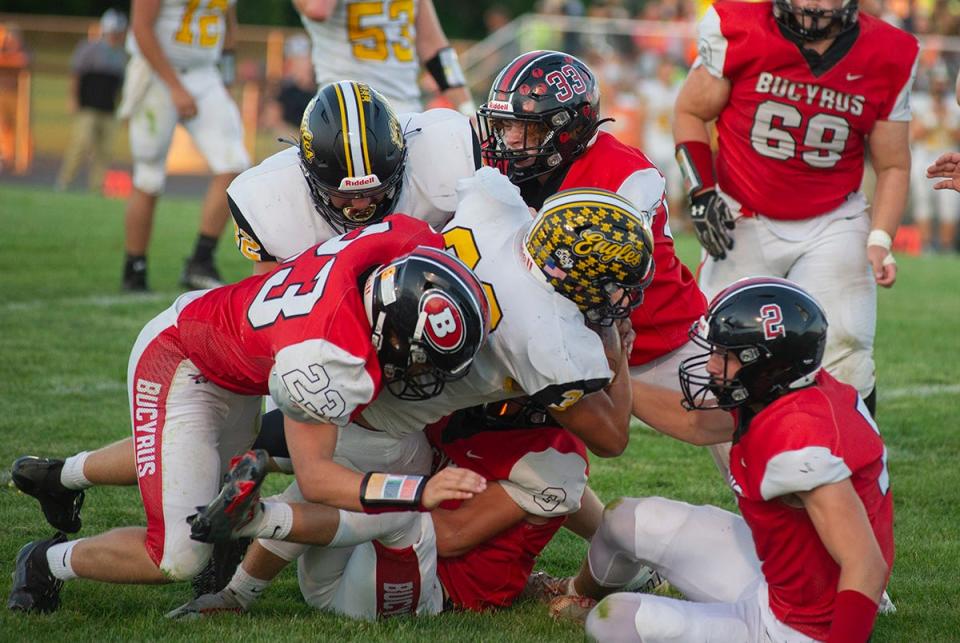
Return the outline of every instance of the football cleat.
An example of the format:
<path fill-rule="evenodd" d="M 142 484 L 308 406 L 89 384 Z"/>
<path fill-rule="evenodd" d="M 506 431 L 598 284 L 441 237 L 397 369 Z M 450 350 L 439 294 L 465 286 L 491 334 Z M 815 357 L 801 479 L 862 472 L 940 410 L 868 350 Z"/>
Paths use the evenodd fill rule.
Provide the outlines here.
<path fill-rule="evenodd" d="M 643 566 L 638 574 L 624 587 L 623 591 L 637 593 L 653 593 L 666 586 L 667 582 L 659 572 L 648 566 Z"/>
<path fill-rule="evenodd" d="M 202 262 L 198 262 L 188 259 L 186 263 L 180 279 L 180 284 L 184 287 L 197 290 L 202 290 L 216 288 L 224 285 L 224 282 L 212 261 Z"/>
<path fill-rule="evenodd" d="M 885 589 L 880 599 L 878 606 L 878 614 L 888 615 L 896 613 L 897 609 L 887 591 Z"/>
<path fill-rule="evenodd" d="M 569 584 L 572 579 L 571 577 L 553 577 L 549 574 L 545 572 L 532 572 L 528 578 L 527 582 L 519 597 L 526 599 L 544 603 L 549 603 L 555 598 L 568 595 Z"/>
<path fill-rule="evenodd" d="M 66 533 L 75 533 L 81 529 L 80 511 L 84 498 L 84 492 L 80 490 L 72 490 L 63 486 L 60 480 L 60 475 L 64 464 L 64 460 L 24 456 L 16 460 L 11 469 L 11 478 L 14 484 L 20 491 L 37 499 L 48 523 L 56 529 Z"/>
<path fill-rule="evenodd" d="M 190 582 L 194 593 L 194 598 L 199 598 L 204 595 L 214 594 L 224 589 L 242 560 L 248 547 L 253 540 L 249 538 L 241 538 L 241 539 L 215 543 L 213 553 L 209 562 Z"/>
<path fill-rule="evenodd" d="M 242 614 L 246 611 L 232 590 L 224 589 L 216 593 L 202 595 L 167 613 L 164 617 L 174 620 L 192 620 L 224 614 Z"/>
<path fill-rule="evenodd" d="M 235 531 L 245 526 L 256 516 L 260 503 L 259 489 L 267 473 L 269 457 L 265 450 L 258 449 L 249 451 L 235 459 L 225 478 L 225 483 L 219 495 L 205 507 L 198 507 L 198 513 L 186 518 L 191 525 L 191 538 L 200 542 L 214 543 L 236 539 Z"/>
<path fill-rule="evenodd" d="M 556 597 L 549 601 L 548 608 L 549 615 L 553 618 L 559 620 L 567 620 L 581 623 L 585 622 L 590 611 L 597 605 L 597 601 L 593 598 L 582 596 L 561 595 Z"/>
<path fill-rule="evenodd" d="M 67 538 L 63 533 L 57 533 L 53 538 L 31 542 L 20 549 L 16 558 L 12 589 L 7 605 L 10 610 L 31 613 L 48 613 L 56 611 L 60 604 L 59 592 L 64 583 L 52 575 L 46 558 L 47 550 L 53 545 L 66 542 Z"/>

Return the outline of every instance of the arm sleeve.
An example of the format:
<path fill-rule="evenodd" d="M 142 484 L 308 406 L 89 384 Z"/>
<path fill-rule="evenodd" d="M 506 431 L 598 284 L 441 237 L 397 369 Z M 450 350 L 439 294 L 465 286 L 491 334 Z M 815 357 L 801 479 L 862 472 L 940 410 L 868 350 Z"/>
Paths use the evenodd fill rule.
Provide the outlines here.
<path fill-rule="evenodd" d="M 576 512 L 579 508 L 583 492 L 587 482 L 587 464 L 583 456 L 576 452 L 568 452 L 558 444 L 553 444 L 542 451 L 531 451 L 518 460 L 511 470 L 508 479 L 499 481 L 509 496 L 527 513 L 548 518 L 566 515 Z"/>
<path fill-rule="evenodd" d="M 906 80 L 895 87 L 896 94 L 891 101 L 881 113 L 886 113 L 886 116 L 881 118 L 881 120 L 897 121 L 911 121 L 911 110 L 910 101 L 912 88 L 916 77 L 919 58 L 919 52 L 915 45 L 914 50 L 913 62 Z"/>
<path fill-rule="evenodd" d="M 698 37 L 698 55 L 691 68 L 703 67 L 714 77 L 723 79 L 728 47 L 728 42 L 721 30 L 720 17 L 715 7 L 711 6 L 706 12 L 697 27 Z"/>
<path fill-rule="evenodd" d="M 227 198 L 228 206 L 236 227 L 235 241 L 239 250 L 243 256 L 252 261 L 258 262 L 277 261 L 277 259 L 265 250 L 262 244 L 233 198 L 228 193 Z"/>
<path fill-rule="evenodd" d="M 841 481 L 850 477 L 852 473 L 843 459 L 837 456 L 824 446 L 809 446 L 797 450 L 780 452 L 768 461 L 760 486 L 761 496 L 766 500 L 802 491 L 809 491 L 817 487 Z"/>

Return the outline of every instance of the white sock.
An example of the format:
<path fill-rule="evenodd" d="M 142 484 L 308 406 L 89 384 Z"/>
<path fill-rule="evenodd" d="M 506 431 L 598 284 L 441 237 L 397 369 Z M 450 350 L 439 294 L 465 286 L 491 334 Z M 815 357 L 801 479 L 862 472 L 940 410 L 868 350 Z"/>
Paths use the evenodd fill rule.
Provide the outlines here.
<path fill-rule="evenodd" d="M 76 539 L 78 540 L 69 541 L 51 546 L 46 553 L 47 561 L 52 575 L 56 578 L 64 581 L 78 578 L 72 567 L 72 549 L 84 539 Z"/>
<path fill-rule="evenodd" d="M 283 540 L 292 530 L 293 516 L 292 508 L 288 503 L 269 501 L 260 503 L 260 507 L 256 510 L 258 515 L 249 523 L 235 532 L 238 537 L 252 537 L 276 540 Z"/>
<path fill-rule="evenodd" d="M 271 584 L 271 580 L 262 580 L 254 577 L 247 573 L 241 564 L 237 568 L 226 589 L 232 592 L 244 609 L 249 609 L 250 604 L 257 600 L 265 589 Z"/>
<path fill-rule="evenodd" d="M 379 514 L 364 514 L 340 509 L 338 529 L 328 546 L 333 547 L 352 546 L 377 539 L 387 547 L 402 548 L 412 546 L 420 539 L 420 512 L 390 512 Z"/>
<path fill-rule="evenodd" d="M 61 484 L 68 489 L 79 490 L 86 489 L 92 487 L 93 483 L 86 478 L 83 472 L 84 463 L 91 452 L 84 451 L 67 458 L 64 463 L 60 476 Z"/>

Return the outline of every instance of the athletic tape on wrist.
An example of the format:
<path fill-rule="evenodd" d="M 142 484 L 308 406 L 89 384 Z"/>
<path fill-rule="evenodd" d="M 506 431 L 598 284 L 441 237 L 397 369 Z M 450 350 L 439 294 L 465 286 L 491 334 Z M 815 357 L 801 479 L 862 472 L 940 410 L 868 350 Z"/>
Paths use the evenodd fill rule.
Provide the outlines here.
<path fill-rule="evenodd" d="M 364 475 L 360 490 L 360 501 L 365 513 L 378 513 L 386 511 L 411 511 L 422 510 L 421 500 L 428 476 L 394 474 L 375 472 L 369 472 Z"/>
<path fill-rule="evenodd" d="M 463 87 L 467 84 L 455 50 L 451 47 L 444 47 L 438 51 L 436 55 L 423 65 L 437 83 L 441 92 L 451 88 Z"/>
<path fill-rule="evenodd" d="M 691 196 L 696 192 L 716 185 L 716 181 L 712 151 L 707 143 L 700 141 L 687 141 L 676 144 L 675 155 L 683 176 L 687 193 Z"/>
<path fill-rule="evenodd" d="M 881 229 L 874 229 L 870 231 L 867 240 L 867 246 L 879 246 L 889 251 L 891 249 L 893 241 L 889 233 Z"/>

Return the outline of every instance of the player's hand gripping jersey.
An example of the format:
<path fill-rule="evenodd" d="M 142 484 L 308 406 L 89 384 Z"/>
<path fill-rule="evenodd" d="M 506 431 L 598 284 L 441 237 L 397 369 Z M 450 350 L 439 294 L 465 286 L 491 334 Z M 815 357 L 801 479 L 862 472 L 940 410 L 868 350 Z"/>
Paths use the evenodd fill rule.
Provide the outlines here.
<path fill-rule="evenodd" d="M 237 0 L 162 0 L 154 27 L 158 41 L 167 59 L 174 68 L 180 69 L 212 65 L 219 61 L 223 47 L 226 28 L 226 16 L 229 8 L 235 4 Z M 139 55 L 139 50 L 132 29 L 128 32 L 126 47 L 130 55 Z"/>
<path fill-rule="evenodd" d="M 296 408 L 302 421 L 346 424 L 357 409 L 370 402 L 380 388 L 381 374 L 361 296 L 362 278 L 375 266 L 384 264 L 421 246 L 441 247 L 442 239 L 423 223 L 401 215 L 392 215 L 382 222 L 346 234 L 309 249 L 271 273 L 205 292 L 185 305 L 178 315 L 176 326 L 166 331 L 183 355 L 190 359 L 207 379 L 232 392 L 249 395 L 273 393 L 282 409 Z"/>
<path fill-rule="evenodd" d="M 381 398 L 366 408 L 364 418 L 378 429 L 398 434 L 419 430 L 455 410 L 526 394 L 546 406 L 563 410 L 587 395 L 606 386 L 612 377 L 599 335 L 587 328 L 578 306 L 554 290 L 525 255 L 522 242 L 532 217 L 517 188 L 494 168 L 482 168 L 474 177 L 460 181 L 457 214 L 443 231 L 445 245 L 471 268 L 484 285 L 491 308 L 491 332 L 465 378 L 447 384 L 440 396 L 412 405 Z"/>
<path fill-rule="evenodd" d="M 329 18 L 321 23 L 301 16 L 301 20 L 312 41 L 312 59 L 318 85 L 350 78 L 361 79 L 385 95 L 400 111 L 417 110 L 421 107 L 418 80 L 420 66 L 416 51 L 416 17 L 419 7 L 419 0 L 339 0 Z"/>
<path fill-rule="evenodd" d="M 595 141 L 582 156 L 572 163 L 559 189 L 600 188 L 620 194 L 652 217 L 655 273 L 652 283 L 645 289 L 643 303 L 630 315 L 636 337 L 629 365 L 643 364 L 672 351 L 687 342 L 687 333 L 692 323 L 705 313 L 706 302 L 692 275 L 676 256 L 668 219 L 665 195 L 665 182 L 662 175 L 649 159 L 638 150 L 623 144 L 610 134 L 599 132 Z"/>
<path fill-rule="evenodd" d="M 854 31 L 838 39 L 824 55 L 824 64 L 814 71 L 796 44 L 781 33 L 768 3 L 720 1 L 708 10 L 699 26 L 699 57 L 693 66 L 703 66 L 715 77 L 728 79 L 732 84 L 730 97 L 717 122 L 719 145 L 716 167 L 720 188 L 743 205 L 746 213 L 760 213 L 775 219 L 804 219 L 832 211 L 860 188 L 864 166 L 864 142 L 878 120 L 910 121 L 909 95 L 918 54 L 917 38 L 863 12 Z"/>
<path fill-rule="evenodd" d="M 252 261 L 277 261 L 293 256 L 309 244 L 322 242 L 337 234 L 325 219 L 316 212 L 295 146 L 268 157 L 258 165 L 244 172 L 231 183 L 227 191 L 236 226 L 236 242 L 242 254 Z M 399 115 L 407 149 L 407 157 L 400 192 L 393 210 L 425 221 L 438 230 L 453 214 L 457 203 L 456 186 L 459 179 L 471 176 L 479 163 L 474 150 L 474 136 L 468 119 L 453 110 L 435 109 L 420 113 Z"/>
<path fill-rule="evenodd" d="M 887 564 L 892 567 L 894 555 L 892 496 L 886 463 L 887 455 L 876 426 L 856 390 L 821 370 L 816 377 L 816 385 L 785 395 L 766 407 L 750 422 L 749 429 L 730 451 L 730 470 L 741 513 L 749 526 L 769 589 L 769 603 L 774 614 L 783 623 L 818 640 L 825 640 L 830 629 L 840 568 L 823 545 L 807 512 L 799 506 L 795 493 L 849 479 L 861 499 Z"/>

